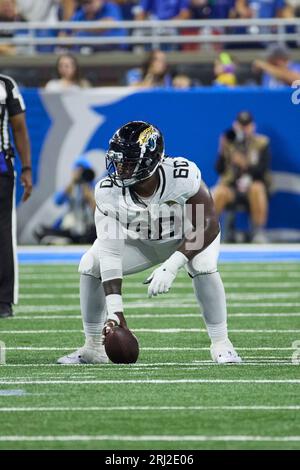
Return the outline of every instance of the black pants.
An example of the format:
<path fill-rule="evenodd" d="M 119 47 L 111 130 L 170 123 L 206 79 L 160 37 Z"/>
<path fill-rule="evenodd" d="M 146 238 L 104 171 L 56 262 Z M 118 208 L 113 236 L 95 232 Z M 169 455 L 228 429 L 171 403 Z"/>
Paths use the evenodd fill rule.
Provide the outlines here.
<path fill-rule="evenodd" d="M 14 251 L 15 249 L 13 231 L 16 227 L 13 227 L 13 216 L 14 208 L 13 206 L 15 177 L 14 176 L 14 169 L 11 160 L 5 160 L 6 168 L 0 168 L 0 303 L 13 303 L 17 301 L 14 297 L 15 281 Z"/>

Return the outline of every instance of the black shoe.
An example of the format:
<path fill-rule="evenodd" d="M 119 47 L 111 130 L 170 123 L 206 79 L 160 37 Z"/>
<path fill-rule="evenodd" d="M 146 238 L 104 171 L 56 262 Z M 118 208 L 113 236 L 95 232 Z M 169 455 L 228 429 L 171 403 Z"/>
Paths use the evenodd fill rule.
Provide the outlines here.
<path fill-rule="evenodd" d="M 0 318 L 5 318 L 12 317 L 13 315 L 12 305 L 9 303 L 0 303 Z"/>

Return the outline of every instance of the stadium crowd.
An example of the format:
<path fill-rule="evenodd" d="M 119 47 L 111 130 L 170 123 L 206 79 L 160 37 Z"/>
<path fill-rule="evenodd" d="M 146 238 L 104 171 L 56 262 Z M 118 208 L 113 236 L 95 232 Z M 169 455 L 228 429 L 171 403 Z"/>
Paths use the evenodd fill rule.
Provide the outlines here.
<path fill-rule="evenodd" d="M 44 21 L 48 23 L 54 20 L 67 20 L 74 21 L 115 19 L 116 20 L 143 20 L 149 18 L 155 18 L 160 20 L 179 19 L 199 19 L 210 18 L 215 19 L 260 17 L 258 18 L 288 17 L 299 16 L 300 4 L 299 0 L 172 0 L 64 0 L 0 0 L 0 7 L 1 21 L 14 21 L 18 20 L 31 21 Z"/>
<path fill-rule="evenodd" d="M 63 20 L 74 22 L 96 21 L 101 22 L 109 20 L 119 21 L 126 20 L 138 20 L 153 19 L 162 20 L 193 19 L 276 18 L 292 18 L 300 15 L 300 0 L 158 0 L 52 0 L 0 0 L 0 22 L 24 21 L 24 28 L 26 28 L 26 23 L 36 21 L 45 23 L 45 28 L 36 32 L 39 37 L 52 37 L 58 35 L 74 35 L 78 37 L 85 37 L 91 35 L 117 36 L 127 34 L 121 29 L 100 30 L 89 31 L 85 29 L 73 31 L 63 31 L 51 30 L 50 23 Z M 21 33 L 1 30 L 1 37 L 7 37 Z M 13 48 L 2 48 L 2 53 L 13 53 Z M 40 51 L 49 52 L 52 48 L 43 47 Z M 244 32 L 239 28 L 239 33 Z M 201 30 L 197 32 L 201 35 Z M 186 33 L 183 29 L 182 34 Z"/>
<path fill-rule="evenodd" d="M 0 42 L 0 55 L 12 56 L 18 55 L 54 53 L 59 57 L 54 78 L 52 70 L 47 79 L 42 79 L 34 85 L 42 86 L 47 85 L 48 90 L 52 90 L 102 85 L 89 77 L 85 80 L 79 76 L 79 66 L 76 62 L 82 54 L 87 55 L 100 51 L 123 50 L 137 52 L 142 50 L 144 54 L 138 66 L 127 70 L 120 81 L 115 84 L 148 88 L 157 87 L 171 87 L 186 89 L 199 85 L 230 86 L 261 84 L 266 87 L 273 88 L 289 85 L 300 78 L 300 65 L 291 61 L 289 48 L 274 44 L 270 46 L 258 40 L 255 44 L 246 42 L 231 44 L 224 43 L 206 44 L 187 43 L 181 44 L 141 45 L 127 46 L 126 35 L 145 36 L 153 34 L 145 28 L 136 28 L 130 29 L 120 28 L 87 30 L 84 26 L 85 21 L 101 23 L 108 21 L 136 20 L 141 21 L 149 19 L 168 20 L 211 19 L 291 18 L 300 16 L 300 0 L 67 0 L 0 0 L 0 22 L 24 22 L 24 30 L 0 28 L 0 39 L 20 37 L 17 44 Z M 168 63 L 167 53 L 176 50 L 180 52 L 208 50 L 209 46 L 213 54 L 209 81 L 203 82 L 202 77 L 183 67 L 171 68 Z M 227 28 L 211 27 L 168 29 L 163 27 L 158 30 L 158 35 L 211 34 L 235 33 L 242 34 L 256 34 L 259 38 L 257 28 L 265 28 L 263 32 L 273 32 L 275 28 L 268 26 L 261 27 L 249 26 Z M 27 46 L 22 45 L 22 37 L 27 35 L 42 38 L 62 38 L 91 39 L 99 37 L 124 37 L 114 44 L 73 44 L 65 45 L 43 44 Z M 244 49 L 253 46 L 258 48 L 257 58 L 241 80 L 241 67 L 234 53 L 236 48 Z M 61 21 L 80 23 L 80 29 L 53 29 L 52 25 Z M 30 22 L 43 22 L 46 28 L 30 30 Z M 295 41 L 287 45 L 294 49 L 300 45 Z M 260 50 L 268 49 L 263 56 Z M 150 57 L 143 59 L 148 52 Z M 74 79 L 72 68 L 75 68 Z M 63 53 L 63 61 L 59 60 Z M 50 84 L 46 82 L 51 78 Z"/>

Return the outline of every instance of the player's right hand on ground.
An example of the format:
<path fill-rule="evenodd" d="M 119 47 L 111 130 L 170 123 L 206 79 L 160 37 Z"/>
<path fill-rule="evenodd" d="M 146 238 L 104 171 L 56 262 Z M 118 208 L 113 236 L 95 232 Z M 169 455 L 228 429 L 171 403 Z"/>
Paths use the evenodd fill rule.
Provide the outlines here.
<path fill-rule="evenodd" d="M 113 319 L 108 319 L 105 323 L 102 332 L 102 344 L 104 344 L 105 338 L 106 336 L 114 327 L 119 326 L 125 329 L 128 329 L 126 320 L 123 313 L 121 312 L 115 313 L 119 320 L 119 322 Z"/>

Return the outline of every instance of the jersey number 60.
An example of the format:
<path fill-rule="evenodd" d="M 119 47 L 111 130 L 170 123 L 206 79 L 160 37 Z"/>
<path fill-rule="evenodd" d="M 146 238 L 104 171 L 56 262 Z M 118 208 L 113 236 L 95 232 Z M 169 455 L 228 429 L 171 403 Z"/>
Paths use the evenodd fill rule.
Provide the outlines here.
<path fill-rule="evenodd" d="M 175 167 L 173 174 L 174 178 L 188 178 L 189 170 L 189 168 L 185 168 L 189 166 L 189 163 L 186 161 L 174 161 L 174 169 Z"/>

